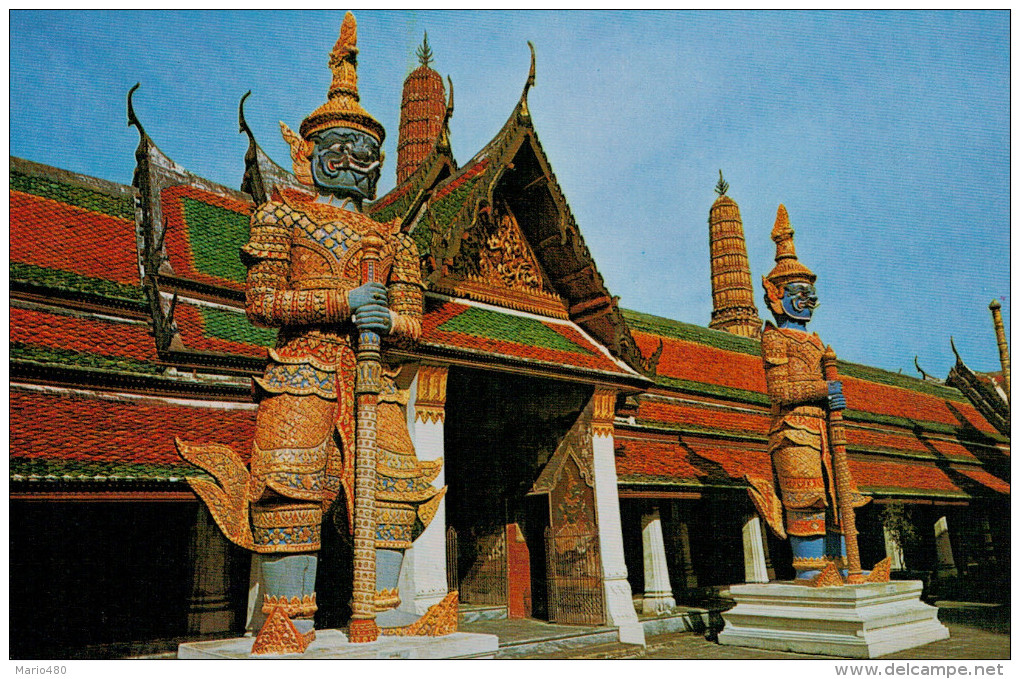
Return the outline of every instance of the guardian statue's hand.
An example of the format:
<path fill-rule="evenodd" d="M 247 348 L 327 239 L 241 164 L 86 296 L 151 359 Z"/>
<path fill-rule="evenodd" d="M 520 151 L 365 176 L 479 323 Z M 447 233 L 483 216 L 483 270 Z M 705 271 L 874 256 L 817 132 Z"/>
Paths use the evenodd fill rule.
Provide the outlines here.
<path fill-rule="evenodd" d="M 356 312 L 362 307 L 368 305 L 379 305 L 386 306 L 388 301 L 388 293 L 385 285 L 377 282 L 370 282 L 352 290 L 348 294 L 348 300 L 350 309 L 352 313 Z"/>
<path fill-rule="evenodd" d="M 367 330 L 382 334 L 388 334 L 392 328 L 392 318 L 387 306 L 388 298 L 388 293 L 385 285 L 377 282 L 370 282 L 352 290 L 348 294 L 348 299 L 352 314 L 352 319 L 361 331 Z"/>
<path fill-rule="evenodd" d="M 392 326 L 392 318 L 389 309 L 385 306 L 378 304 L 367 304 L 359 308 L 353 315 L 353 321 L 361 331 L 369 330 L 381 335 L 390 333 Z"/>

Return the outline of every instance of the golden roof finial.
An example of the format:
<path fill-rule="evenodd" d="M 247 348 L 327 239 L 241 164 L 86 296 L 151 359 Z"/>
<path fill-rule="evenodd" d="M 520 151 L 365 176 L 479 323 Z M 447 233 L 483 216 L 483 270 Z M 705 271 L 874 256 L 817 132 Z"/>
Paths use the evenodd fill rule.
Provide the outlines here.
<path fill-rule="evenodd" d="M 418 56 L 420 65 L 423 66 L 428 67 L 433 59 L 433 55 L 428 40 L 427 31 L 425 31 L 422 45 L 417 49 L 416 54 Z"/>
<path fill-rule="evenodd" d="M 716 193 L 721 197 L 725 195 L 728 190 L 729 184 L 724 180 L 722 171 L 720 168 L 719 173 L 719 180 L 715 188 Z"/>
<path fill-rule="evenodd" d="M 1009 400 L 1010 388 L 1010 359 L 1001 312 L 1001 304 L 996 298 L 990 302 L 989 307 L 993 318 L 993 324 L 996 335 L 1001 367 L 1003 376 L 1007 401 Z"/>

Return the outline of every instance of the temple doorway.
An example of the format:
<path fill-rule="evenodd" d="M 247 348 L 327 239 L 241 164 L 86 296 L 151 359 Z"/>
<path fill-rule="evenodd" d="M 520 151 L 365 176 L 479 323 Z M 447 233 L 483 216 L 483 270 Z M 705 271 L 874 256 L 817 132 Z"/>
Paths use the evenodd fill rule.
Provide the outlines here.
<path fill-rule="evenodd" d="M 575 541 L 550 538 L 550 526 L 555 530 L 556 509 L 566 496 L 561 490 L 535 493 L 535 486 L 593 393 L 589 386 L 535 377 L 454 367 L 449 370 L 446 407 L 445 448 L 447 475 L 448 583 L 458 589 L 463 606 L 507 607 L 507 617 L 556 620 L 558 607 L 550 604 L 549 556 L 548 546 Z M 566 592 L 561 581 L 551 591 Z M 556 604 L 564 595 L 554 594 Z"/>

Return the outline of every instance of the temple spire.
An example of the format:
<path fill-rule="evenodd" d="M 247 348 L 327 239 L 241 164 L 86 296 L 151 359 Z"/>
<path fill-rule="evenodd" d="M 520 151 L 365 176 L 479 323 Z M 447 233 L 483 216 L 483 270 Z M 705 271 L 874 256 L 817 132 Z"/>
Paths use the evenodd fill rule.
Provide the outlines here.
<path fill-rule="evenodd" d="M 713 309 L 709 327 L 748 337 L 759 337 L 762 324 L 756 308 L 743 229 L 738 204 L 725 194 L 729 187 L 724 180 L 720 169 L 720 177 L 715 189 L 718 197 L 710 208 L 709 225 Z"/>
<path fill-rule="evenodd" d="M 422 45 L 416 50 L 420 65 L 409 74 L 404 82 L 401 103 L 400 123 L 397 146 L 397 184 L 402 184 L 423 163 L 435 147 L 442 130 L 448 107 L 442 76 L 429 66 L 433 60 L 433 54 L 425 32 Z"/>

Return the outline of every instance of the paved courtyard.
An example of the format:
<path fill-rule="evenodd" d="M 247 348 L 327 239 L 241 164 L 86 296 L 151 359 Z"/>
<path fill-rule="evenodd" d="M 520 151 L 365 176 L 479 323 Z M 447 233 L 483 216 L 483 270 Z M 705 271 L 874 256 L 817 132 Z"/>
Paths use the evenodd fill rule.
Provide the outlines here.
<path fill-rule="evenodd" d="M 939 618 L 950 630 L 950 639 L 884 656 L 881 659 L 926 660 L 969 659 L 1010 659 L 1010 610 L 1008 606 L 951 602 L 939 602 Z M 617 643 L 605 644 L 574 650 L 526 657 L 536 659 L 797 659 L 817 659 L 827 657 L 786 652 L 779 652 L 720 645 L 716 642 L 707 640 L 700 634 L 685 632 L 649 637 L 645 648 Z"/>

